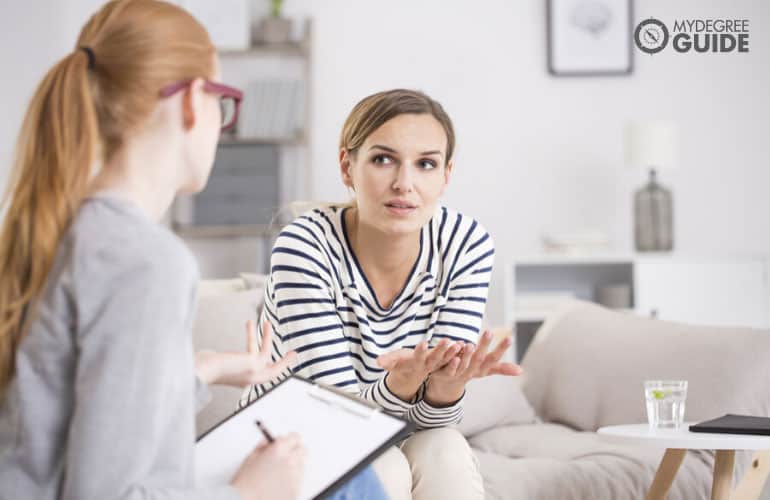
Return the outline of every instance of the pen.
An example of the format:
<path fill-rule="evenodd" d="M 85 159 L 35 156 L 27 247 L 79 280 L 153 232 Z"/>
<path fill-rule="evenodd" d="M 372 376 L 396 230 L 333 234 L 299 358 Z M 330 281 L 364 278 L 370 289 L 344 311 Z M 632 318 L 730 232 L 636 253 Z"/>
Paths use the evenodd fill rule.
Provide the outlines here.
<path fill-rule="evenodd" d="M 255 423 L 258 428 L 269 443 L 271 443 L 275 440 L 271 434 L 260 420 L 256 420 Z"/>

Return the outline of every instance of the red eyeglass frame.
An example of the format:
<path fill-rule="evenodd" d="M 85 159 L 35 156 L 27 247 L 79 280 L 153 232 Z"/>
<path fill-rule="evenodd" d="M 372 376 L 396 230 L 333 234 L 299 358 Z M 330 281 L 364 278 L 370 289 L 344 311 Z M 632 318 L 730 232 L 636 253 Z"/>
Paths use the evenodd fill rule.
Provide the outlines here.
<path fill-rule="evenodd" d="M 223 123 L 221 128 L 222 132 L 228 130 L 234 126 L 237 121 L 239 115 L 240 105 L 243 98 L 243 92 L 236 88 L 223 84 L 214 82 L 204 79 L 203 90 L 207 92 L 220 95 L 222 97 L 227 97 L 232 98 L 235 102 L 235 110 L 232 120 L 228 123 Z M 161 98 L 166 98 L 188 87 L 195 79 L 187 79 L 166 86 L 161 89 L 159 93 Z"/>

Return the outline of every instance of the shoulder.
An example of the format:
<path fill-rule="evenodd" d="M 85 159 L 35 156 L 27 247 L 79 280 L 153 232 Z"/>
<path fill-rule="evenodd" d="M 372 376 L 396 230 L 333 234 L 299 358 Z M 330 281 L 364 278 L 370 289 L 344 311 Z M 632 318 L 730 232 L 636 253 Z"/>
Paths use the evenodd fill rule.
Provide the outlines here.
<path fill-rule="evenodd" d="M 327 205 L 320 205 L 303 213 L 299 216 L 288 226 L 289 230 L 299 226 L 310 229 L 314 234 L 325 240 L 335 239 L 341 236 L 341 215 L 345 208 L 339 206 L 325 204 Z"/>
<path fill-rule="evenodd" d="M 170 288 L 186 287 L 197 282 L 198 276 L 197 263 L 189 250 L 181 240 L 165 227 L 118 203 L 96 199 L 85 201 L 79 210 L 67 235 L 70 261 L 75 281 L 97 284 L 117 280 L 124 286 L 136 281 L 138 286 L 151 286 L 155 284 Z"/>
<path fill-rule="evenodd" d="M 344 236 L 341 220 L 342 208 L 334 206 L 322 206 L 308 211 L 300 215 L 282 229 L 277 238 L 273 248 L 273 258 L 279 253 L 301 257 L 298 252 L 324 257 L 326 261 L 338 255 L 341 249 Z"/>
<path fill-rule="evenodd" d="M 430 222 L 433 235 L 433 243 L 441 250 L 446 252 L 475 253 L 480 249 L 494 251 L 494 241 L 485 227 L 476 219 L 451 208 L 440 206 L 436 210 Z"/>

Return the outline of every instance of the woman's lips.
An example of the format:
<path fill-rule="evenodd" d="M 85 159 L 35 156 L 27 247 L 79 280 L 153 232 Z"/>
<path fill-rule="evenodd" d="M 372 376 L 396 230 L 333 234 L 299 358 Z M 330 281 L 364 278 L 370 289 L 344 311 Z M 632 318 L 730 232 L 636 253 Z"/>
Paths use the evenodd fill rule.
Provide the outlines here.
<path fill-rule="evenodd" d="M 391 202 L 384 204 L 389 213 L 401 217 L 409 216 L 411 214 L 415 211 L 417 207 L 408 203 L 402 202 Z"/>

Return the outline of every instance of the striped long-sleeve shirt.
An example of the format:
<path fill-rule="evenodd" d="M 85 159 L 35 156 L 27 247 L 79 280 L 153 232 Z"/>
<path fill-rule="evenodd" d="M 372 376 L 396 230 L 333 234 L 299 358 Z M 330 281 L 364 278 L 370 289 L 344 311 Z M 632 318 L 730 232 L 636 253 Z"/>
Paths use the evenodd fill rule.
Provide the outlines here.
<path fill-rule="evenodd" d="M 449 407 L 434 407 L 422 398 L 424 386 L 412 401 L 403 401 L 391 392 L 384 381 L 385 371 L 375 363 L 379 355 L 402 348 L 412 348 L 425 339 L 432 345 L 444 338 L 477 344 L 486 302 L 494 255 L 494 245 L 490 236 L 478 222 L 453 210 L 441 207 L 421 230 L 419 255 L 403 289 L 386 309 L 380 305 L 353 252 L 347 237 L 343 209 L 330 207 L 310 211 L 286 227 L 278 236 L 271 255 L 271 267 L 262 319 L 271 322 L 274 332 L 273 357 L 277 359 L 293 349 L 299 356 L 293 372 L 319 382 L 336 386 L 374 402 L 387 411 L 406 417 L 422 428 L 438 427 L 458 422 L 462 416 L 462 399 Z M 255 387 L 249 393 L 248 400 L 257 396 L 263 388 Z"/>

